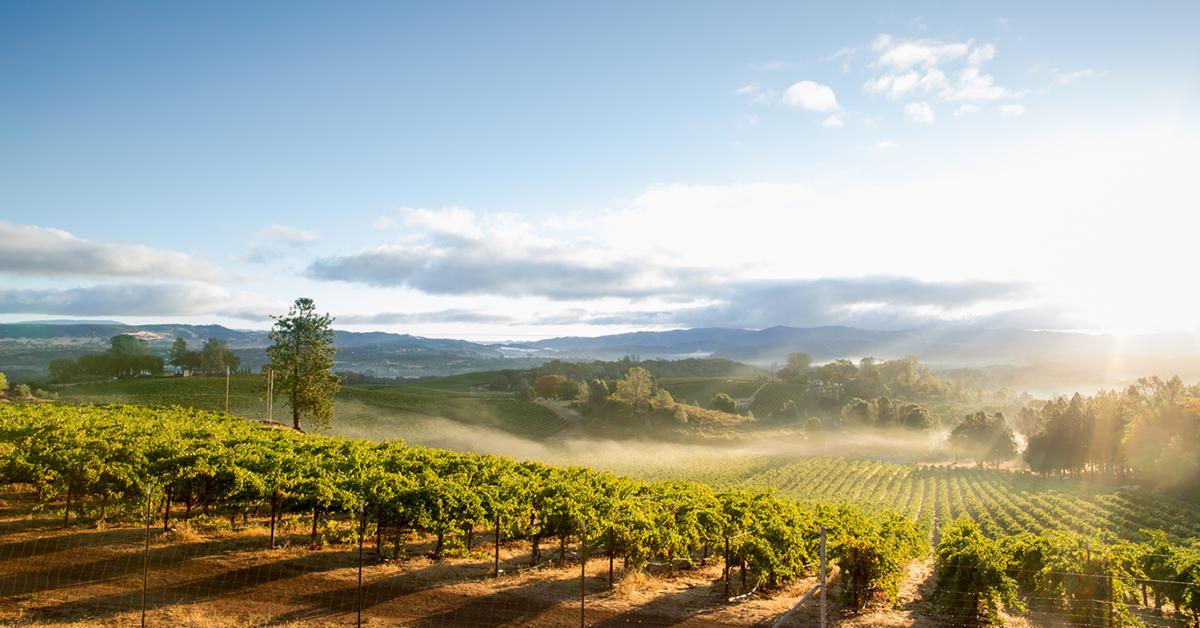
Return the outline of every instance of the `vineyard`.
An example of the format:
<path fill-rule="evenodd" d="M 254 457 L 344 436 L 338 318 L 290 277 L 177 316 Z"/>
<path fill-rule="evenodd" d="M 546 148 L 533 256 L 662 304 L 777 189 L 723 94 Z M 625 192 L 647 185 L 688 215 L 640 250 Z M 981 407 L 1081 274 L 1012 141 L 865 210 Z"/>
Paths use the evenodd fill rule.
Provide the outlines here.
<path fill-rule="evenodd" d="M 776 382 L 771 382 L 762 387 L 755 396 L 748 410 L 758 417 L 768 417 L 774 415 L 780 411 L 789 400 L 798 403 L 803 402 L 807 388 L 805 385 Z"/>
<path fill-rule="evenodd" d="M 891 570 L 872 570 L 857 586 L 862 590 L 893 587 L 901 564 L 922 552 L 927 534 L 898 514 L 883 512 L 870 516 L 855 508 L 825 504 L 802 505 L 755 490 L 714 491 L 705 485 L 683 482 L 641 482 L 591 470 L 406 446 L 398 442 L 379 443 L 308 435 L 253 424 L 235 417 L 182 408 L 148 408 L 137 406 L 44 406 L 0 407 L 0 483 L 29 485 L 35 488 L 41 509 L 58 509 L 63 519 L 149 518 L 148 504 L 164 528 L 196 511 L 228 518 L 231 523 L 267 508 L 273 546 L 277 521 L 292 514 L 310 518 L 315 542 L 322 522 L 345 515 L 357 521 L 362 535 L 373 535 L 380 549 L 385 535 L 398 539 L 401 530 L 417 530 L 434 537 L 433 556 L 470 548 L 477 530 L 491 530 L 496 536 L 527 541 L 531 565 L 542 561 L 542 542 L 558 540 L 560 562 L 570 541 L 583 551 L 604 553 L 636 568 L 654 561 L 689 564 L 723 546 L 727 565 L 736 563 L 754 584 L 770 587 L 802 577 L 811 572 L 822 524 L 832 532 L 831 553 L 835 562 L 891 560 Z M 844 548 L 869 541 L 873 551 L 842 553 Z"/>
<path fill-rule="evenodd" d="M 243 549 L 255 538 L 267 549 L 307 528 L 311 548 L 349 540 L 371 544 L 376 559 L 407 557 L 414 542 L 435 560 L 472 554 L 472 548 L 490 540 L 495 548 L 493 574 L 500 574 L 500 547 L 505 545 L 507 568 L 607 556 L 610 586 L 617 561 L 623 574 L 662 568 L 685 574 L 719 560 L 725 592 L 773 592 L 814 575 L 822 526 L 829 531 L 829 565 L 840 572 L 840 607 L 853 614 L 875 600 L 895 600 L 907 564 L 928 555 L 933 540 L 938 571 L 933 599 L 948 616 L 1000 620 L 1001 607 L 1020 612 L 1026 603 L 1070 612 L 1080 625 L 1133 625 L 1155 621 L 1152 609 L 1166 606 L 1174 619 L 1200 606 L 1200 508 L 1164 497 L 1006 471 L 917 465 L 834 457 L 795 458 L 732 456 L 633 472 L 645 479 L 631 479 L 608 472 L 410 446 L 397 441 L 376 442 L 302 434 L 226 415 L 179 407 L 0 405 L 0 483 L 29 497 L 33 510 L 63 523 L 134 521 L 166 531 L 193 520 L 235 531 L 252 523 L 270 533 L 237 541 Z"/>
<path fill-rule="evenodd" d="M 1069 529 L 1106 542 L 1146 540 L 1143 529 L 1161 529 L 1176 540 L 1200 538 L 1200 505 L 1135 490 L 1002 470 L 896 463 L 861 458 L 715 455 L 667 465 L 611 465 L 614 470 L 646 478 L 663 480 L 684 477 L 722 488 L 771 489 L 779 496 L 803 502 L 848 502 L 868 510 L 884 509 L 902 513 L 931 530 L 935 519 L 943 524 L 965 516 L 978 522 L 985 534 L 995 536 Z"/>

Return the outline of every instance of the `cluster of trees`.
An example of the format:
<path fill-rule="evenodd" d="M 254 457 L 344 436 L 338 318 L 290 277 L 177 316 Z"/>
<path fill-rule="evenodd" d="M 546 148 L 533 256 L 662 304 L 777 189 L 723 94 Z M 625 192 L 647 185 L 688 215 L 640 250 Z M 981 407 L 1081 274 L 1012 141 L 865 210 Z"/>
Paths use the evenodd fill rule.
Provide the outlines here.
<path fill-rule="evenodd" d="M 943 610 L 968 623 L 980 618 L 997 625 L 1002 624 L 1001 609 L 1023 610 L 1022 598 L 1032 598 L 1067 610 L 1074 625 L 1141 625 L 1130 608 L 1143 607 L 1158 610 L 1168 603 L 1200 625 L 1200 541 L 1193 540 L 1187 545 L 1172 543 L 1164 532 L 1145 530 L 1146 541 L 1101 545 L 1077 534 L 1064 532 L 987 537 L 973 520 L 962 519 L 945 528 L 935 551 L 936 571 L 934 601 Z"/>
<path fill-rule="evenodd" d="M 241 358 L 229 349 L 225 341 L 214 338 L 210 338 L 204 343 L 199 351 L 190 350 L 186 339 L 177 337 L 169 350 L 167 363 L 182 370 L 187 370 L 195 373 L 213 375 L 225 373 L 227 369 L 235 372 L 241 367 Z"/>
<path fill-rule="evenodd" d="M 933 426 L 933 420 L 928 410 L 918 403 L 895 401 L 888 397 L 884 396 L 869 400 L 857 398 L 852 399 L 843 406 L 840 415 L 843 421 L 850 426 L 865 427 L 874 427 L 884 429 L 895 427 L 901 427 L 914 430 L 924 430 Z"/>
<path fill-rule="evenodd" d="M 520 392 L 522 387 L 545 376 L 556 376 L 576 382 L 590 382 L 597 379 L 612 382 L 622 379 L 631 368 L 641 368 L 658 377 L 766 376 L 765 372 L 751 366 L 723 358 L 691 358 L 679 360 L 641 360 L 633 356 L 626 356 L 620 360 L 575 362 L 550 360 L 537 367 L 523 370 L 513 369 L 498 371 L 489 383 L 489 388 L 493 390 Z"/>
<path fill-rule="evenodd" d="M 974 394 L 974 390 L 962 383 L 940 377 L 919 363 L 914 356 L 893 360 L 880 360 L 869 357 L 861 359 L 858 363 L 843 359 L 816 366 L 812 364 L 811 356 L 805 353 L 792 353 L 776 376 L 782 381 L 807 386 L 809 404 L 818 408 L 835 411 L 853 398 L 866 399 L 887 397 L 911 400 L 938 399 L 965 399 Z"/>
<path fill-rule="evenodd" d="M 586 392 L 586 388 L 578 382 L 561 375 L 551 374 L 553 375 L 543 375 L 534 380 L 531 391 L 527 385 L 520 386 L 518 390 L 518 397 L 527 400 L 532 400 L 530 392 L 536 397 L 574 401 L 580 399 Z"/>
<path fill-rule="evenodd" d="M 540 377 L 548 375 L 557 375 L 579 382 L 589 382 L 599 378 L 612 383 L 623 377 L 632 369 L 645 369 L 657 377 L 707 377 L 768 375 L 755 367 L 722 358 L 691 358 L 680 360 L 643 360 L 627 355 L 618 360 L 571 361 L 551 360 L 535 368 L 522 371 L 501 371 L 513 383 L 524 381 L 533 382 Z"/>
<path fill-rule="evenodd" d="M 1092 474 L 1117 479 L 1134 479 L 1151 487 L 1200 494 L 1200 385 L 1187 386 L 1177 377 L 1166 380 L 1154 377 L 1141 379 L 1122 391 L 1101 391 L 1089 398 L 1076 394 L 1069 399 L 1062 397 L 1041 404 L 1029 406 L 1018 413 L 1015 423 L 1029 442 L 1023 456 L 1034 472 L 1064 475 Z"/>
<path fill-rule="evenodd" d="M 966 416 L 949 434 L 949 444 L 956 454 L 976 460 L 977 464 L 981 467 L 988 463 L 992 463 L 999 467 L 1001 463 L 1017 457 L 1018 449 L 1014 433 L 1003 413 L 997 412 L 990 414 L 982 410 Z"/>
<path fill-rule="evenodd" d="M 104 353 L 81 356 L 78 360 L 56 359 L 49 363 L 49 379 L 53 382 L 64 382 L 92 378 L 131 378 L 143 375 L 160 375 L 163 371 L 163 359 L 159 356 L 151 353 L 148 343 L 143 339 L 125 334 L 111 337 L 109 349 Z"/>
<path fill-rule="evenodd" d="M 576 543 L 590 553 L 621 557 L 634 570 L 653 560 L 687 564 L 728 547 L 729 562 L 766 588 L 812 574 L 822 524 L 829 529 L 829 555 L 848 577 L 848 599 L 859 605 L 877 591 L 893 594 L 903 564 L 927 550 L 927 533 L 899 514 L 868 515 L 851 506 L 790 503 L 766 491 L 736 490 L 718 492 L 705 485 L 682 482 L 641 482 L 583 468 L 564 468 L 497 457 L 314 435 L 260 426 L 236 417 L 182 408 L 41 405 L 25 411 L 0 406 L 0 484 L 21 483 L 36 487 L 42 507 L 62 503 L 65 516 L 138 517 L 151 497 L 166 528 L 173 514 L 186 518 L 195 510 L 236 519 L 267 508 L 273 533 L 280 516 L 311 518 L 314 543 L 324 521 L 348 514 L 374 536 L 380 553 L 386 529 L 391 531 L 397 548 L 407 530 L 419 531 L 435 538 L 435 556 L 456 548 L 469 549 L 478 529 L 529 542 L 531 563 L 541 562 L 541 544 L 556 538 L 561 562 L 567 542 Z"/>

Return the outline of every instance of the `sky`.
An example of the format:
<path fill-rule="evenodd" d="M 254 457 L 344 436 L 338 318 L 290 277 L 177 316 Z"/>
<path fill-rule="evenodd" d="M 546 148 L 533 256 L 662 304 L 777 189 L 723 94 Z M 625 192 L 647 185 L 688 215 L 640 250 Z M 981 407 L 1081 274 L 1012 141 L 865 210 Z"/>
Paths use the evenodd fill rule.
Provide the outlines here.
<path fill-rule="evenodd" d="M 847 325 L 881 330 L 947 324 L 1136 333 L 1200 328 L 1195 288 L 1200 130 L 1200 3 L 1172 3 L 632 3 L 260 3 L 5 2 L 0 11 L 0 322 L 56 318 L 208 323 L 263 329 L 297 297 L 311 297 L 343 327 L 495 341 L 700 326 Z"/>

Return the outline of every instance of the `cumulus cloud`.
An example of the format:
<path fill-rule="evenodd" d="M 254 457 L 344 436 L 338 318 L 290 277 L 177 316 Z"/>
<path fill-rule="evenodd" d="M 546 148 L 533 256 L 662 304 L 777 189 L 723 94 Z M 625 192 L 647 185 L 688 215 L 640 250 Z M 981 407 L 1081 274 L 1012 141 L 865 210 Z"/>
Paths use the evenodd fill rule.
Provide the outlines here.
<path fill-rule="evenodd" d="M 912 102 L 905 105 L 905 115 L 913 122 L 922 124 L 931 125 L 935 122 L 935 114 L 933 109 L 928 102 Z"/>
<path fill-rule="evenodd" d="M 1013 104 L 1006 104 L 999 107 L 1000 112 L 1006 115 L 1015 116 L 1020 116 L 1025 114 L 1027 110 L 1023 105 Z"/>
<path fill-rule="evenodd" d="M 978 106 L 969 103 L 965 103 L 960 105 L 953 115 L 959 117 L 970 115 L 978 112 Z"/>
<path fill-rule="evenodd" d="M 804 80 L 791 85 L 783 95 L 783 103 L 817 112 L 828 113 L 838 110 L 839 106 L 834 91 L 830 87 L 812 81 Z"/>
<path fill-rule="evenodd" d="M 1016 92 L 1000 84 L 983 67 L 998 54 L 995 45 L 990 43 L 976 44 L 974 40 L 948 41 L 933 39 L 901 40 L 887 35 L 880 35 L 870 48 L 878 55 L 872 65 L 879 73 L 862 84 L 865 92 L 894 99 L 914 94 L 927 94 L 949 101 L 986 102 L 1017 98 L 1026 92 Z"/>
<path fill-rule="evenodd" d="M 159 277 L 197 279 L 213 278 L 220 273 L 216 267 L 183 253 L 133 244 L 117 244 L 96 242 L 79 238 L 63 230 L 30 225 L 18 225 L 0 221 L 0 272 L 40 276 L 72 276 L 102 278 Z"/>
<path fill-rule="evenodd" d="M 235 300 L 228 291 L 218 286 L 197 282 L 180 283 L 110 284 L 64 289 L 14 289 L 0 290 L 0 312 L 80 316 L 169 316 L 214 313 L 231 305 Z"/>

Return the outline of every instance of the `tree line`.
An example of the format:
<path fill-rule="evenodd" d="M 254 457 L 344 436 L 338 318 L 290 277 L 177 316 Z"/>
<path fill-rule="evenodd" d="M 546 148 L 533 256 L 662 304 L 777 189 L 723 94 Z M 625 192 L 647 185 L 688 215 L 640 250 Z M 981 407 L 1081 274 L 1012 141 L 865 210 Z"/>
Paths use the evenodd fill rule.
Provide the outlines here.
<path fill-rule="evenodd" d="M 217 375 L 228 371 L 237 372 L 241 365 L 241 359 L 230 349 L 225 341 L 214 338 L 207 339 L 198 351 L 190 349 L 186 339 L 177 336 L 168 353 L 167 364 L 197 374 Z"/>
<path fill-rule="evenodd" d="M 162 357 L 152 353 L 146 340 L 132 335 L 122 334 L 110 338 L 109 347 L 104 353 L 85 355 L 75 360 L 63 358 L 50 361 L 48 368 L 50 381 L 60 383 L 92 378 L 117 378 L 126 379 L 144 375 L 161 375 L 165 367 Z"/>
<path fill-rule="evenodd" d="M 1013 422 L 1029 442 L 1022 456 L 1034 472 L 1065 476 L 1087 475 L 1118 480 L 1135 480 L 1151 488 L 1176 491 L 1200 497 L 1200 385 L 1185 385 L 1179 377 L 1168 378 L 1151 377 L 1140 379 L 1121 391 L 1103 390 L 1089 397 L 1077 394 L 1027 406 L 1018 413 Z"/>

